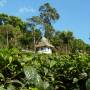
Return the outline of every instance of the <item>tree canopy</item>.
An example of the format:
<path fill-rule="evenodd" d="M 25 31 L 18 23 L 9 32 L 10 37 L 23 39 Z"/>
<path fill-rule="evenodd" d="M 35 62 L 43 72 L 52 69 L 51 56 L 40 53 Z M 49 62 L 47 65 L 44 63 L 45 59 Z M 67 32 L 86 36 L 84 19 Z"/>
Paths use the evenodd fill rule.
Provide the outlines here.
<path fill-rule="evenodd" d="M 60 32 L 62 31 L 58 30 L 56 30 L 53 25 L 60 17 L 60 16 L 55 8 L 54 8 L 48 3 L 44 3 L 46 4 L 41 5 L 38 10 L 39 12 L 40 13 L 35 16 L 33 16 L 27 19 L 27 21 L 24 21 L 22 20 L 18 17 L 14 16 L 10 16 L 6 14 L 0 13 L 0 39 L 1 41 L 0 46 L 1 48 L 6 47 L 7 47 L 7 42 L 8 44 L 8 48 L 13 47 L 17 47 L 23 49 L 27 49 L 34 50 L 34 46 L 41 38 L 41 37 L 45 36 L 54 46 L 55 48 L 53 52 L 57 52 L 61 54 L 66 54 L 64 53 L 68 54 L 73 53 L 78 51 L 81 52 L 82 50 L 83 54 L 85 52 L 89 54 L 89 44 L 87 45 L 84 41 L 80 39 L 76 39 L 73 34 L 74 33 L 69 30 Z"/>

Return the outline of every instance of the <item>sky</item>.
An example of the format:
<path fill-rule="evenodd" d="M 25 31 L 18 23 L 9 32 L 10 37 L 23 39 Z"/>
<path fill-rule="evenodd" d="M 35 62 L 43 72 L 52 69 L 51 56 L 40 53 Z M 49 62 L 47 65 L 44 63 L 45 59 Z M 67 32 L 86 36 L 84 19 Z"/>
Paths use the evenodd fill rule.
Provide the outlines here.
<path fill-rule="evenodd" d="M 90 0 L 0 0 L 0 13 L 4 13 L 6 14 L 20 17 L 22 20 L 26 20 L 31 17 L 34 16 L 40 15 L 39 14 L 38 10 L 40 6 L 47 2 L 50 3 L 51 6 L 55 8 L 60 15 L 60 19 L 58 20 L 54 23 L 53 24 L 56 30 L 65 31 L 71 31 L 73 32 L 75 37 L 78 38 L 82 39 L 83 40 L 87 43 L 90 44 L 90 39 L 89 41 L 90 33 Z"/>

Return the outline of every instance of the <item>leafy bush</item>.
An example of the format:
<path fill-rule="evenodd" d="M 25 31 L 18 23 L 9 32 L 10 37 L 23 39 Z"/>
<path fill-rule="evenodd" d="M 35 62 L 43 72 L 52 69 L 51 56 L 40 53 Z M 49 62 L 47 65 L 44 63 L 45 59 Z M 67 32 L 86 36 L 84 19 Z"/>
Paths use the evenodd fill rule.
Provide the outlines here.
<path fill-rule="evenodd" d="M 77 90 L 78 89 L 83 90 L 89 90 L 90 88 L 89 86 L 90 82 L 90 56 L 86 55 L 88 54 L 77 53 L 73 55 L 74 54 L 66 55 L 61 55 L 61 56 L 53 54 L 53 55 L 38 54 L 26 53 L 23 52 L 14 48 L 13 49 L 9 49 L 1 50 L 0 53 L 0 90 Z"/>

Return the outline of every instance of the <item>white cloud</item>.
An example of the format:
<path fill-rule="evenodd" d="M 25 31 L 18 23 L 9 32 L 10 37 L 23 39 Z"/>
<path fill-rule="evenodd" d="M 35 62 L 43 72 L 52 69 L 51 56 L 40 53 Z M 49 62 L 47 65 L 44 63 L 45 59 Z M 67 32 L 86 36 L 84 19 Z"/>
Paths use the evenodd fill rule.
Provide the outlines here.
<path fill-rule="evenodd" d="M 22 13 L 31 13 L 29 12 L 33 13 L 37 11 L 36 10 L 32 8 L 28 7 L 23 7 L 19 9 L 19 12 Z"/>
<path fill-rule="evenodd" d="M 0 7 L 4 7 L 7 2 L 7 0 L 0 0 Z"/>

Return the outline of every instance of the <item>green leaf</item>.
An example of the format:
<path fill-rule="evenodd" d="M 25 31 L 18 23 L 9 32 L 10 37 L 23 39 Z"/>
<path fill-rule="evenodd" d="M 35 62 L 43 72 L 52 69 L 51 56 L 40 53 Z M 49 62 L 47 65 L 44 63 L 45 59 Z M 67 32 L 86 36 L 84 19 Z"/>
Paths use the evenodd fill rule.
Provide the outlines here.
<path fill-rule="evenodd" d="M 38 90 L 38 88 L 31 88 L 31 90 Z"/>
<path fill-rule="evenodd" d="M 17 90 L 14 88 L 16 87 L 11 84 L 9 84 L 7 88 L 7 90 Z"/>
<path fill-rule="evenodd" d="M 44 68 L 44 70 L 45 76 L 48 72 L 48 69 L 46 68 Z"/>
<path fill-rule="evenodd" d="M 52 60 L 50 63 L 50 68 L 54 66 L 56 63 L 56 61 Z"/>
<path fill-rule="evenodd" d="M 23 88 L 24 85 L 21 81 L 17 80 L 10 80 L 6 82 L 9 83 L 15 83 L 20 84 Z"/>
<path fill-rule="evenodd" d="M 0 90 L 6 90 L 3 85 L 0 85 Z"/>
<path fill-rule="evenodd" d="M 0 78 L 3 78 L 4 80 L 4 76 L 1 72 L 0 74 Z"/>
<path fill-rule="evenodd" d="M 44 86 L 44 88 L 45 90 L 49 87 L 49 83 L 47 82 L 43 82 Z"/>
<path fill-rule="evenodd" d="M 9 59 L 9 63 L 11 63 L 13 59 L 12 60 L 12 56 L 10 56 Z"/>
<path fill-rule="evenodd" d="M 41 88 L 44 86 L 41 84 L 43 84 L 42 80 L 40 76 L 37 72 L 36 69 L 30 66 L 25 66 L 24 68 L 24 72 L 26 76 L 26 77 L 30 84 L 34 84 L 36 87 Z M 40 90 L 41 90 L 41 89 L 40 88 Z"/>

